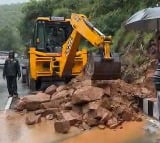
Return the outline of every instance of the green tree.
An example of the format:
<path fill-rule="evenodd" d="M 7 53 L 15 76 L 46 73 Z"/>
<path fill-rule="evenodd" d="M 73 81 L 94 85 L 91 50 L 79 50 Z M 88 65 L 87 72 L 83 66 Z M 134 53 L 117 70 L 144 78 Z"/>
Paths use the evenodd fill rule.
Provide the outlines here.
<path fill-rule="evenodd" d="M 40 1 L 32 0 L 24 6 L 22 10 L 22 11 L 24 14 L 25 15 L 22 21 L 21 22 L 20 27 L 19 27 L 22 38 L 24 42 L 27 42 L 29 38 L 30 39 L 32 38 L 32 34 L 34 25 L 34 20 L 39 16 L 51 16 L 52 14 L 53 8 L 55 8 L 51 6 L 53 6 L 53 2 L 56 2 L 56 0 L 52 1 L 54 0 L 42 0 Z"/>
<path fill-rule="evenodd" d="M 16 31 L 12 31 L 14 30 L 12 29 L 7 26 L 3 28 L 0 30 L 0 50 L 7 50 L 7 51 L 9 50 L 13 50 L 18 51 L 20 47 L 19 38 L 19 36 Z"/>

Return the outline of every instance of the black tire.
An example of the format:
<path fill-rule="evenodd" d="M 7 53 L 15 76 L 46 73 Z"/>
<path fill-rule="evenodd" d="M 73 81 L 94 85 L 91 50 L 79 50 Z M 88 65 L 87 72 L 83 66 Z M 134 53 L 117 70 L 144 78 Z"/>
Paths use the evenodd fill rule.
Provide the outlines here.
<path fill-rule="evenodd" d="M 31 91 L 35 91 L 36 89 L 36 81 L 32 79 L 29 79 L 29 88 Z"/>
<path fill-rule="evenodd" d="M 67 84 L 71 81 L 72 77 L 65 77 L 65 81 L 64 79 L 65 84 Z"/>

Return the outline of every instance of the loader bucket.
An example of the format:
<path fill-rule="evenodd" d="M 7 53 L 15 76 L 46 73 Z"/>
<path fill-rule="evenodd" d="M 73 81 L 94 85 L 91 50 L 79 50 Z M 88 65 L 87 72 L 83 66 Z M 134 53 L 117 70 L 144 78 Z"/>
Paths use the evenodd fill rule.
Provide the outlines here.
<path fill-rule="evenodd" d="M 119 58 L 119 57 L 114 56 L 112 60 L 107 60 L 103 59 L 102 55 L 98 55 L 97 53 L 97 55 L 89 54 L 88 59 L 87 66 L 86 64 L 85 70 L 85 74 L 89 79 L 94 80 L 115 80 L 120 78 L 121 76 L 121 64 Z"/>

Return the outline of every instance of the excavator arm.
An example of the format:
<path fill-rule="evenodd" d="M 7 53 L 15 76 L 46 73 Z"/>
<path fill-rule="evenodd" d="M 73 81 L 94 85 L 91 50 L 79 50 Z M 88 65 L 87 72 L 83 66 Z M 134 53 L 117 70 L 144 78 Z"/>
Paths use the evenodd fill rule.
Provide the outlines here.
<path fill-rule="evenodd" d="M 105 59 L 109 59 L 111 58 L 110 55 L 110 51 L 111 37 L 107 36 L 109 37 L 106 36 L 102 33 L 89 22 L 86 16 L 79 14 L 72 14 L 71 17 L 71 23 L 74 29 L 82 36 L 88 41 L 95 47 L 97 48 L 101 48 L 104 49 L 104 57 Z"/>
<path fill-rule="evenodd" d="M 119 61 L 114 61 L 113 57 L 111 57 L 110 47 L 111 43 L 111 39 L 108 35 L 108 37 L 103 34 L 97 29 L 88 21 L 87 17 L 81 14 L 77 14 L 73 13 L 71 16 L 70 22 L 71 26 L 72 24 L 73 30 L 67 41 L 63 44 L 62 49 L 62 59 L 61 63 L 60 76 L 64 76 L 71 75 L 72 71 L 72 68 L 74 64 L 74 59 L 76 55 L 76 51 L 78 50 L 79 44 L 82 37 L 88 41 L 95 47 L 97 48 L 101 48 L 103 52 L 103 54 L 93 57 L 91 54 L 88 58 L 88 62 L 85 69 L 87 69 L 86 73 L 91 76 L 92 79 L 116 79 L 120 77 L 120 68 L 121 66 Z"/>

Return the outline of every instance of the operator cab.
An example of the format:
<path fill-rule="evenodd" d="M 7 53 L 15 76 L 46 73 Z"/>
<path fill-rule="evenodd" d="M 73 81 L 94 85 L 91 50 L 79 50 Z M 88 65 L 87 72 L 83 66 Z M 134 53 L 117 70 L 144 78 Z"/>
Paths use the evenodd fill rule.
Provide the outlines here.
<path fill-rule="evenodd" d="M 70 21 L 60 20 L 51 20 L 47 19 L 47 20 L 42 18 L 42 19 L 39 18 L 36 23 L 35 26 L 34 36 L 33 40 L 34 46 L 35 46 L 37 51 L 48 52 L 57 53 L 61 53 L 62 47 L 62 46 L 68 38 L 70 35 L 72 31 L 72 26 L 70 25 Z"/>

